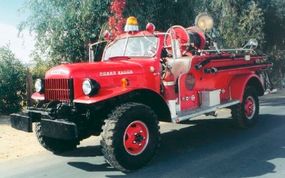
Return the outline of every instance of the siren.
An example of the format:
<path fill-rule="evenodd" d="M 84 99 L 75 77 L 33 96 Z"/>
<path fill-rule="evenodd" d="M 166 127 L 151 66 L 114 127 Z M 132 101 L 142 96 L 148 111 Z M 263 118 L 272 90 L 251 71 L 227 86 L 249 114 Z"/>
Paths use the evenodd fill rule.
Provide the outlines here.
<path fill-rule="evenodd" d="M 126 24 L 124 28 L 124 31 L 127 32 L 134 32 L 139 31 L 138 22 L 136 17 L 132 16 L 131 16 L 129 17 L 128 18 Z"/>

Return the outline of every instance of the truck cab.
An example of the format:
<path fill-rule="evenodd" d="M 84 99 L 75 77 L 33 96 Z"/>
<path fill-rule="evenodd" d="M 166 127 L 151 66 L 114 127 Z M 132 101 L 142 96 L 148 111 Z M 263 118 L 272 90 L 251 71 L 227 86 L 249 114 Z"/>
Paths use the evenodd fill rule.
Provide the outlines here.
<path fill-rule="evenodd" d="M 47 71 L 44 79 L 38 79 L 35 83 L 35 92 L 31 97 L 38 103 L 33 107 L 29 107 L 25 113 L 11 114 L 11 124 L 14 128 L 32 133 L 32 123 L 34 123 L 36 135 L 41 145 L 47 149 L 55 153 L 71 150 L 76 148 L 80 141 L 93 135 L 101 135 L 101 141 L 102 151 L 108 163 L 120 170 L 127 171 L 138 169 L 147 163 L 154 155 L 159 145 L 160 136 L 158 121 L 163 121 L 177 123 L 193 118 L 200 115 L 212 113 L 222 108 L 228 108 L 232 110 L 232 118 L 240 127 L 249 127 L 254 125 L 258 119 L 259 107 L 258 96 L 262 96 L 264 92 L 263 84 L 258 73 L 272 65 L 264 61 L 264 56 L 254 54 L 254 41 L 247 47 L 236 49 L 212 49 L 206 46 L 207 40 L 206 31 L 211 27 L 200 24 L 211 24 L 212 18 L 206 15 L 203 20 L 208 19 L 208 23 L 201 23 L 197 22 L 196 26 L 186 28 L 177 25 L 170 27 L 167 32 L 155 31 L 155 27 L 152 23 L 147 24 L 146 29 L 139 31 L 136 17 L 128 17 L 124 33 L 112 39 L 107 32 L 105 38 L 107 42 L 101 61 L 95 62 L 93 58 L 94 48 L 101 41 L 90 45 L 90 61 L 85 63 L 65 64 L 54 67 Z"/>

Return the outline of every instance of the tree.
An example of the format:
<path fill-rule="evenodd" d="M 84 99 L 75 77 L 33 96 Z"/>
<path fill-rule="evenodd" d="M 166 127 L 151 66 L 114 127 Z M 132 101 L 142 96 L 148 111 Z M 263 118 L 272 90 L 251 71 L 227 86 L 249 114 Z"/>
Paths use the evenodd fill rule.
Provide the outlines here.
<path fill-rule="evenodd" d="M 88 45 L 91 38 L 98 39 L 102 25 L 107 22 L 107 19 L 109 15 L 109 9 L 110 0 L 101 1 L 99 0 L 51 0 L 47 1 L 29 0 L 25 6 L 31 11 L 30 15 L 20 26 L 20 30 L 27 28 L 36 33 L 36 50 L 37 56 L 41 56 L 43 54 L 47 54 L 46 56 L 56 64 L 57 64 L 61 61 L 73 62 L 86 61 L 88 58 Z"/>
<path fill-rule="evenodd" d="M 50 61 L 44 60 L 40 58 L 33 60 L 35 61 L 35 65 L 31 68 L 31 71 L 33 79 L 44 78 L 45 74 L 46 71 L 52 67 L 52 63 L 51 65 Z"/>
<path fill-rule="evenodd" d="M 26 84 L 25 86 L 26 80 L 25 73 L 25 69 L 18 59 L 16 59 L 14 55 L 8 47 L 1 47 L 0 50 L 0 113 L 10 113 L 19 111 L 22 108 L 23 104 L 23 99 L 25 98 L 26 88 Z"/>
<path fill-rule="evenodd" d="M 92 41 L 98 40 L 102 35 L 102 31 L 109 28 L 114 34 L 121 33 L 123 27 L 123 23 L 128 16 L 135 16 L 139 19 L 140 28 L 144 29 L 147 22 L 151 22 L 155 24 L 157 30 L 164 31 L 173 25 L 180 25 L 188 27 L 194 24 L 195 16 L 202 12 L 207 12 L 214 17 L 215 26 L 222 45 L 221 47 L 237 48 L 243 46 L 249 39 L 253 38 L 258 40 L 260 45 L 259 49 L 270 55 L 269 59 L 275 63 L 280 65 L 275 65 L 280 73 L 285 70 L 282 61 L 284 55 L 285 37 L 285 15 L 284 14 L 285 0 L 142 0 L 108 0 L 104 1 L 96 0 L 53 0 L 47 1 L 29 0 L 27 6 L 31 13 L 30 17 L 21 25 L 21 29 L 27 28 L 36 33 L 36 56 L 40 58 L 45 54 L 49 60 L 53 60 L 53 64 L 57 64 L 62 60 L 70 62 L 87 61 L 88 55 L 88 44 L 92 36 Z M 278 74 L 277 78 L 282 76 Z M 271 51 L 275 51 L 272 55 Z"/>
<path fill-rule="evenodd" d="M 264 20 L 263 11 L 259 5 L 259 4 L 252 0 L 248 1 L 249 0 L 235 0 L 237 1 L 230 0 L 226 1 L 222 0 L 214 0 L 216 1 L 208 0 L 204 0 L 201 2 L 197 1 L 195 12 L 197 13 L 205 11 L 212 15 L 214 19 L 215 23 L 215 28 L 217 28 L 219 34 L 225 47 L 236 48 L 240 47 L 246 43 L 249 39 L 253 38 L 258 40 L 261 45 L 264 41 L 264 32 L 263 34 Z"/>
<path fill-rule="evenodd" d="M 195 19 L 194 8 L 193 4 L 195 3 L 195 0 L 143 0 L 145 1 L 137 0 L 126 0 L 126 7 L 124 11 L 125 16 L 136 16 L 140 23 L 140 29 L 144 29 L 147 22 L 151 22 L 155 24 L 157 29 L 162 31 L 166 31 L 170 26 L 175 25 L 182 25 L 187 27 L 193 24 Z"/>
<path fill-rule="evenodd" d="M 274 63 L 273 69 L 271 75 L 275 84 L 280 87 L 284 87 L 285 77 L 284 72 L 285 74 L 285 63 L 284 59 L 285 53 L 285 1 L 281 0 L 259 0 L 261 1 L 262 9 L 264 9 L 265 27 L 264 26 L 265 39 L 264 52 L 268 55 L 268 59 L 272 62 Z"/>

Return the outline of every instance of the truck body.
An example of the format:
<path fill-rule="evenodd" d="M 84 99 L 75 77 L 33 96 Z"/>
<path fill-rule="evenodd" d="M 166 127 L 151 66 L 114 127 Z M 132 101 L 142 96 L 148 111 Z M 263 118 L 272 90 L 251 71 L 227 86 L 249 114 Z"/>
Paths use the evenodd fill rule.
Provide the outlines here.
<path fill-rule="evenodd" d="M 64 64 L 54 67 L 47 71 L 44 79 L 38 79 L 35 84 L 36 91 L 31 97 L 38 103 L 33 107 L 29 107 L 25 113 L 11 114 L 12 127 L 32 133 L 32 123 L 35 123 L 35 131 L 39 141 L 45 148 L 55 153 L 74 149 L 80 141 L 93 135 L 101 135 L 102 151 L 107 161 L 114 167 L 123 171 L 128 171 L 140 168 L 152 158 L 159 144 L 159 130 L 158 121 L 163 121 L 177 123 L 205 114 L 210 114 L 222 108 L 228 108 L 232 110 L 232 117 L 240 127 L 249 127 L 255 124 L 258 118 L 259 107 L 258 96 L 262 96 L 264 92 L 263 82 L 259 74 L 272 65 L 266 62 L 263 55 L 256 55 L 251 47 L 247 48 L 225 50 L 219 49 L 205 49 L 207 39 L 204 32 L 193 27 L 187 28 L 179 26 L 173 26 L 166 32 L 154 31 L 154 24 L 148 24 L 146 30 L 139 31 L 132 28 L 108 42 L 103 53 L 102 60 L 95 62 L 91 60 L 87 63 Z M 137 25 L 134 17 L 126 23 L 132 27 Z"/>

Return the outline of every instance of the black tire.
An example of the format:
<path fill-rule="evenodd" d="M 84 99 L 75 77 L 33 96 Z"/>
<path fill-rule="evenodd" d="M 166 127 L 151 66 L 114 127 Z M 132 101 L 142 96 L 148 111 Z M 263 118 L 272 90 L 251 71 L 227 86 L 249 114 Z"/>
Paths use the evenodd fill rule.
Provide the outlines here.
<path fill-rule="evenodd" d="M 41 145 L 46 149 L 56 154 L 59 154 L 67 151 L 74 150 L 76 147 L 78 143 L 78 141 L 74 140 L 64 140 L 47 137 L 42 135 L 41 132 L 41 123 L 39 122 L 38 121 L 35 125 L 35 132 L 38 140 Z"/>
<path fill-rule="evenodd" d="M 234 106 L 231 109 L 232 117 L 237 125 L 242 128 L 248 128 L 253 126 L 257 123 L 259 116 L 259 101 L 258 96 L 256 90 L 252 87 L 247 87 L 245 90 L 242 103 Z M 250 100 L 254 103 L 253 104 L 252 108 L 255 108 L 253 109 L 249 109 L 250 111 L 252 110 L 252 112 L 246 111 L 247 104 L 246 104 L 248 100 Z M 250 108 L 252 107 L 247 107 Z"/>
<path fill-rule="evenodd" d="M 102 127 L 103 131 L 101 134 L 102 139 L 101 141 L 102 151 L 105 158 L 108 163 L 115 168 L 125 172 L 138 169 L 147 164 L 152 158 L 155 154 L 159 145 L 160 139 L 160 135 L 158 122 L 156 114 L 151 110 L 151 108 L 145 105 L 137 103 L 127 103 L 115 108 L 105 121 L 105 125 Z M 143 140 L 134 141 L 129 137 L 128 128 L 135 128 L 140 126 L 147 129 L 147 135 Z M 143 143 L 143 149 L 140 148 L 139 152 L 135 152 L 131 153 L 131 151 L 138 151 L 138 150 L 132 150 L 126 146 L 127 141 L 129 138 L 135 147 L 138 145 L 134 145 Z M 138 138 L 142 136 L 136 133 L 135 132 L 133 138 Z M 136 126 L 131 126 L 133 122 Z M 147 141 L 144 140 L 146 137 Z"/>

